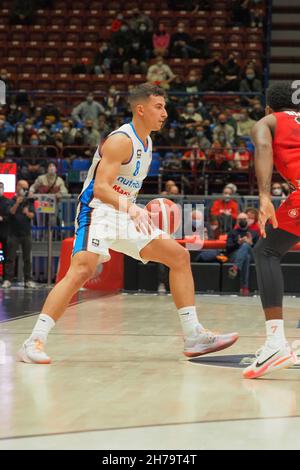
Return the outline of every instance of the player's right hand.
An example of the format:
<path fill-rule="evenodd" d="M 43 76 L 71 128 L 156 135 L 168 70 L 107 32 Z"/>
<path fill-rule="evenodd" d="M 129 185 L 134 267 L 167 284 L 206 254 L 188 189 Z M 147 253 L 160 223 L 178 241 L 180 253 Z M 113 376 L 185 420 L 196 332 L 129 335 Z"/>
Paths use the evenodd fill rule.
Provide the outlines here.
<path fill-rule="evenodd" d="M 155 228 L 150 216 L 150 214 L 147 210 L 142 208 L 135 204 L 132 204 L 129 208 L 128 213 L 133 221 L 137 230 L 138 231 L 145 234 L 146 235 L 150 235 L 154 229 Z"/>
<path fill-rule="evenodd" d="M 266 229 L 265 227 L 268 220 L 271 219 L 274 228 L 278 228 L 278 222 L 277 220 L 274 206 L 270 198 L 270 197 L 265 196 L 267 197 L 260 197 L 259 217 L 258 221 L 261 232 L 263 238 L 266 238 Z"/>

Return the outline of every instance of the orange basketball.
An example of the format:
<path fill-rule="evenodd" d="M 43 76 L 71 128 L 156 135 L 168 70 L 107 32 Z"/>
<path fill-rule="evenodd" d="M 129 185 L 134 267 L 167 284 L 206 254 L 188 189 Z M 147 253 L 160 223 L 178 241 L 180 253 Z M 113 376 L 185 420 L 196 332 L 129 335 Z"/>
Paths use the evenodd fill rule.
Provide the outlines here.
<path fill-rule="evenodd" d="M 157 198 L 152 200 L 146 205 L 146 209 L 151 213 L 151 219 L 155 226 L 159 228 L 168 234 L 172 234 L 177 231 L 181 224 L 182 219 L 182 215 L 181 206 L 168 199 L 164 198 Z"/>

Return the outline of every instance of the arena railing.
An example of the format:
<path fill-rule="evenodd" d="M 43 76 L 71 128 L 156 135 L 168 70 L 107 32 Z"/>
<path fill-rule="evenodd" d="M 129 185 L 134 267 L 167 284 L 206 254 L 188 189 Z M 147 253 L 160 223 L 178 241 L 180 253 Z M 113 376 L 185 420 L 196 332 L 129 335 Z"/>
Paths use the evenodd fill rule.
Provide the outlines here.
<path fill-rule="evenodd" d="M 57 215 L 53 217 L 52 223 L 53 237 L 53 241 L 59 241 L 74 234 L 74 223 L 76 215 L 76 210 L 78 202 L 78 194 L 69 194 L 71 195 L 61 197 L 58 202 Z M 208 196 L 204 195 L 171 195 L 161 196 L 158 194 L 140 194 L 136 203 L 145 205 L 151 200 L 157 197 L 166 197 L 171 199 L 182 207 L 186 204 L 190 204 L 193 208 L 196 204 L 200 204 L 204 206 L 204 213 L 206 222 L 209 218 L 210 210 L 215 200 L 222 198 L 222 194 L 217 194 Z M 33 242 L 47 242 L 48 231 L 47 218 L 44 214 L 38 214 L 38 217 L 32 226 Z M 248 207 L 259 208 L 259 200 L 258 196 L 241 196 L 237 195 L 232 198 L 238 203 L 239 211 L 243 211 Z M 281 197 L 274 197 L 273 201 L 281 201 Z"/>

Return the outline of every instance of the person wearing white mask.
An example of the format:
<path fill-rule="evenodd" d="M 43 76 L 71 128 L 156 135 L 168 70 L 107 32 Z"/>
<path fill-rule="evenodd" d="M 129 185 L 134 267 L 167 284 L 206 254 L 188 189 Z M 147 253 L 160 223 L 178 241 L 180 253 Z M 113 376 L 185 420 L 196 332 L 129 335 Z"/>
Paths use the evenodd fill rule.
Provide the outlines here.
<path fill-rule="evenodd" d="M 94 100 L 94 97 L 92 93 L 89 93 L 86 98 L 86 100 L 82 102 L 73 109 L 72 113 L 72 117 L 77 123 L 81 124 L 85 121 L 91 119 L 93 122 L 96 127 L 97 125 L 100 114 L 105 114 L 105 109 L 101 104 Z"/>
<path fill-rule="evenodd" d="M 46 174 L 38 177 L 30 188 L 30 194 L 36 193 L 41 194 L 55 194 L 58 198 L 69 193 L 66 187 L 63 179 L 57 175 L 57 168 L 55 163 L 51 162 L 48 166 Z"/>
<path fill-rule="evenodd" d="M 281 184 L 279 183 L 273 183 L 271 188 L 271 192 L 272 196 L 276 199 L 273 200 L 273 204 L 276 209 L 282 204 L 283 200 L 282 196 L 283 196 Z"/>

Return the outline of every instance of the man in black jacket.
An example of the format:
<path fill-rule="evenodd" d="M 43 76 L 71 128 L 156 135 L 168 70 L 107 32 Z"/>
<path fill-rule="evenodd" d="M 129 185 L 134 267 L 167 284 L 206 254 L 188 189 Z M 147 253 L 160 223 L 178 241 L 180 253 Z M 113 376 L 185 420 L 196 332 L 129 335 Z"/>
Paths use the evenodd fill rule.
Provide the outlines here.
<path fill-rule="evenodd" d="M 24 268 L 24 279 L 25 287 L 30 288 L 36 287 L 31 278 L 31 251 L 32 247 L 31 234 L 31 221 L 34 217 L 34 207 L 31 199 L 27 197 L 29 186 L 28 182 L 25 180 L 20 180 L 17 184 L 17 194 L 12 200 L 12 204 L 9 210 L 10 211 L 9 222 L 9 232 L 8 255 L 6 266 L 5 280 L 2 286 L 4 288 L 10 288 L 14 277 L 14 269 L 17 250 L 20 244 L 22 248 Z"/>
<path fill-rule="evenodd" d="M 253 259 L 252 249 L 258 240 L 258 233 L 248 228 L 248 217 L 246 213 L 239 213 L 237 220 L 237 225 L 233 230 L 228 233 L 226 248 L 227 254 L 230 255 L 231 260 L 234 264 L 228 271 L 229 277 L 233 279 L 240 273 L 240 293 L 245 296 L 249 295 L 249 273 L 251 260 Z"/>
<path fill-rule="evenodd" d="M 8 220 L 9 214 L 10 200 L 4 196 L 4 186 L 3 182 L 0 182 L 0 242 L 2 246 L 3 258 L 4 258 L 3 265 L 3 277 L 5 280 L 5 268 L 7 260 L 7 253 L 8 231 Z"/>

